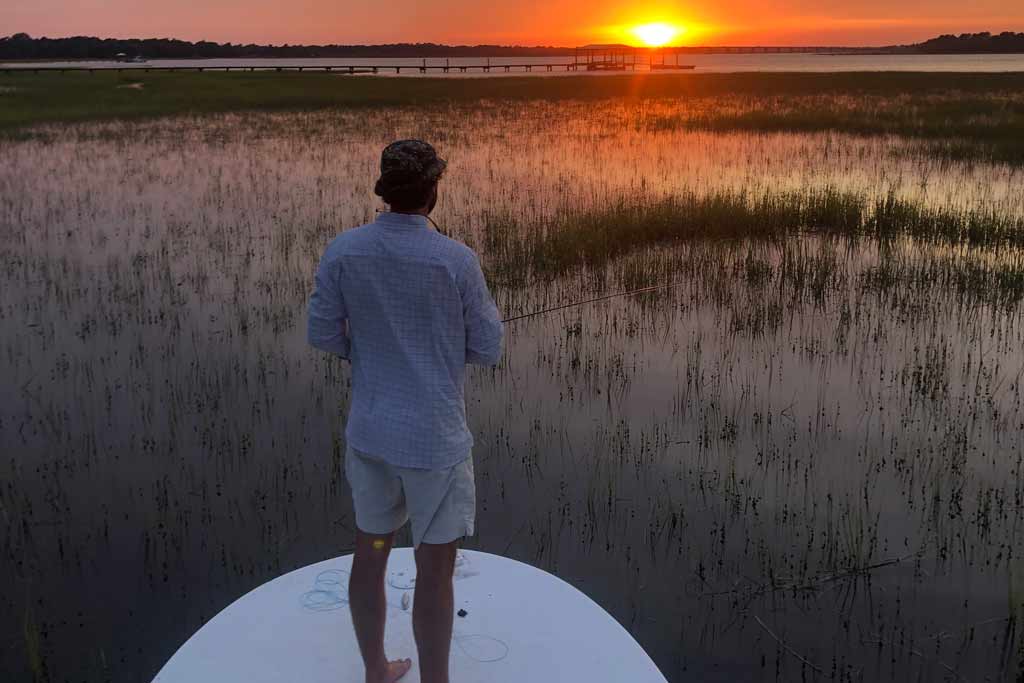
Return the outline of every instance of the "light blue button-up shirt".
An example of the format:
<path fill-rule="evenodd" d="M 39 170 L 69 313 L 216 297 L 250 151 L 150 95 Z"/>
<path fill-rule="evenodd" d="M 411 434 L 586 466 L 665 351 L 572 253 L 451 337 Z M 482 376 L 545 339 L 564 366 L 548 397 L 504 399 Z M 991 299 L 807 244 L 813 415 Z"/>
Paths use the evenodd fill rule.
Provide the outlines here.
<path fill-rule="evenodd" d="M 308 335 L 310 345 L 352 361 L 352 398 L 345 434 L 350 447 L 398 466 L 431 469 L 450 467 L 468 457 L 474 442 L 466 421 L 464 386 L 466 364 L 495 365 L 501 356 L 503 325 L 484 278 L 478 259 L 473 250 L 430 229 L 425 216 L 382 212 L 374 223 L 342 232 L 329 245 L 318 267 L 309 306 Z"/>

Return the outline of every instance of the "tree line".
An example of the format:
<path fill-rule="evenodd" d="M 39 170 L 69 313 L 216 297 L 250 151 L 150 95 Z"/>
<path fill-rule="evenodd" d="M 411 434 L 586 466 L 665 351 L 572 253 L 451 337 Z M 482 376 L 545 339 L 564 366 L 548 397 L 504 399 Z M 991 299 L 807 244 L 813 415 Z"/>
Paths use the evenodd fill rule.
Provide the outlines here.
<path fill-rule="evenodd" d="M 24 32 L 0 38 L 0 60 L 110 60 L 121 54 L 128 56 L 143 56 L 149 59 L 237 58 L 303 58 L 376 57 L 389 58 L 514 56 L 550 56 L 573 54 L 573 48 L 548 46 L 446 45 L 431 43 L 405 43 L 378 45 L 266 45 L 184 41 L 175 39 L 103 39 L 95 37 L 33 38 Z M 1024 53 L 1024 33 L 1003 32 L 999 34 L 983 33 L 938 36 L 918 44 L 865 49 L 890 51 L 894 53 L 954 54 L 973 53 Z"/>
<path fill-rule="evenodd" d="M 997 34 L 984 32 L 979 33 L 955 35 L 949 34 L 930 39 L 915 46 L 919 52 L 937 54 L 976 53 L 1024 53 L 1024 33 L 1005 32 Z"/>
<path fill-rule="evenodd" d="M 99 60 L 114 59 L 117 55 L 142 56 L 151 59 L 240 58 L 392 57 L 397 58 L 422 57 L 508 56 L 515 55 L 545 56 L 571 54 L 573 48 L 483 45 L 453 46 L 430 43 L 406 43 L 375 45 L 270 45 L 219 43 L 204 41 L 192 42 L 174 39 L 103 39 L 95 37 L 33 38 L 24 32 L 0 39 L 0 60 L 50 60 L 54 59 Z"/>

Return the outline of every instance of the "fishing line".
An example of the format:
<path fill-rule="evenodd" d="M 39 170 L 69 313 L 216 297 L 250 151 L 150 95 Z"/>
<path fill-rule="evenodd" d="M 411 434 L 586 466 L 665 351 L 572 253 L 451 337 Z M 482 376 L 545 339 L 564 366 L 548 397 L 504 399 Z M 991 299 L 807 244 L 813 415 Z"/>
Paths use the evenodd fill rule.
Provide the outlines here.
<path fill-rule="evenodd" d="M 304 594 L 302 598 L 303 607 L 313 611 L 324 611 L 337 609 L 344 605 L 348 602 L 345 596 L 347 589 L 347 583 L 345 579 L 350 574 L 343 570 L 327 570 L 318 574 L 314 583 L 314 589 Z"/>

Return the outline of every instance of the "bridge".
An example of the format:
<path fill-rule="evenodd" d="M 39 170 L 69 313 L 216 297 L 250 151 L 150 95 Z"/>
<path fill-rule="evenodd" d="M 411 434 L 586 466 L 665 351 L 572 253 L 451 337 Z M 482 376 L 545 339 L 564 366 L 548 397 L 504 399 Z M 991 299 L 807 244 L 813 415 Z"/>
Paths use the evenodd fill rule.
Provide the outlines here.
<path fill-rule="evenodd" d="M 839 54 L 843 55 L 856 54 L 898 54 L 881 48 L 845 47 L 841 46 L 681 46 L 666 49 L 683 54 Z"/>

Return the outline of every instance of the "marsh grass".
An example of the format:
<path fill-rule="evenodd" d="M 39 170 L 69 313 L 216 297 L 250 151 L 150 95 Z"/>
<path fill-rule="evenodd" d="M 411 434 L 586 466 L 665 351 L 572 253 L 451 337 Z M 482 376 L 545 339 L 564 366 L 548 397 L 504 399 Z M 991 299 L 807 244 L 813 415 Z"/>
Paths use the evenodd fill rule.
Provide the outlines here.
<path fill-rule="evenodd" d="M 33 609 L 31 601 L 27 601 L 24 613 L 22 632 L 28 667 L 33 683 L 45 683 L 50 680 L 48 676 L 41 645 L 41 635 L 33 614 Z"/>
<path fill-rule="evenodd" d="M 0 403 L 0 577 L 11 586 L 32 582 L 32 597 L 0 591 L 0 627 L 27 646 L 0 650 L 0 669 L 27 681 L 37 660 L 53 680 L 149 679 L 184 640 L 232 599 L 285 571 L 349 551 L 355 529 L 343 473 L 343 419 L 351 386 L 349 367 L 304 345 L 304 310 L 317 258 L 339 230 L 373 219 L 372 179 L 382 143 L 400 134 L 442 139 L 452 164 L 437 218 L 442 226 L 480 251 L 502 314 L 511 315 L 665 281 L 677 286 L 510 323 L 505 356 L 497 368 L 469 373 L 466 396 L 476 443 L 480 532 L 466 545 L 532 562 L 575 583 L 630 630 L 671 679 L 886 681 L 1007 678 L 1020 651 L 1018 552 L 1024 527 L 1024 307 L 1021 300 L 1022 250 L 1012 227 L 1024 214 L 1015 171 L 1002 165 L 940 161 L 889 138 L 638 129 L 620 122 L 683 109 L 683 104 L 552 101 L 311 113 L 225 115 L 54 128 L 25 141 L 4 140 L 0 185 L 0 369 L 14 391 Z M 811 670 L 759 630 L 757 618 L 816 667 Z M 27 605 L 39 635 L 37 657 L 24 623 Z"/>
<path fill-rule="evenodd" d="M 878 265 L 868 267 L 861 273 L 861 285 L 869 290 L 897 295 L 901 292 L 908 293 L 934 288 L 954 293 L 958 301 L 968 308 L 974 305 L 984 305 L 1006 310 L 1014 310 L 1024 299 L 1024 261 L 1019 256 L 1010 259 L 978 260 L 950 255 L 924 259 L 917 259 L 904 255 L 900 257 L 886 257 L 881 259 Z"/>
<path fill-rule="evenodd" d="M 899 135 L 927 140 L 929 149 L 935 154 L 958 159 L 984 158 L 1012 164 L 1024 164 L 1024 97 L 1003 90 L 986 93 L 966 92 L 951 82 L 951 90 L 940 94 L 881 94 L 791 96 L 739 97 L 723 106 L 697 107 L 692 114 L 653 117 L 642 124 L 653 130 L 663 130 L 678 127 L 723 131 L 760 131 L 817 132 L 831 130 L 862 135 Z"/>
<path fill-rule="evenodd" d="M 24 128 L 42 123 L 144 118 L 235 111 L 267 111 L 376 108 L 391 106 L 421 107 L 455 103 L 544 101 L 555 102 L 608 100 L 686 102 L 697 106 L 694 114 L 655 116 L 633 122 L 653 130 L 680 127 L 738 131 L 839 132 L 874 135 L 897 135 L 926 139 L 934 153 L 961 158 L 991 159 L 1013 164 L 1024 164 L 1024 75 L 1015 73 L 944 74 L 938 73 L 759 73 L 613 76 L 595 77 L 445 79 L 441 78 L 372 78 L 313 73 L 149 73 L 134 71 L 122 73 L 18 74 L 0 75 L 4 106 L 0 110 L 0 133 L 25 136 Z"/>
<path fill-rule="evenodd" d="M 802 192 L 768 193 L 753 196 L 738 192 L 689 193 L 656 199 L 641 196 L 613 200 L 600 207 L 577 212 L 563 212 L 547 222 L 521 226 L 513 216 L 487 216 L 483 228 L 483 243 L 492 259 L 487 266 L 500 281 L 527 273 L 542 276 L 558 276 L 573 268 L 600 268 L 609 260 L 639 248 L 698 240 L 781 240 L 809 233 L 852 239 L 869 238 L 884 241 L 909 236 L 922 243 L 974 247 L 1024 247 L 1024 218 L 1003 216 L 985 211 L 934 209 L 890 195 L 873 200 L 861 195 L 826 188 Z M 978 292 L 1011 292 L 1020 287 L 1019 272 L 1010 267 L 995 271 L 977 271 L 975 284 L 992 284 Z M 754 263 L 747 279 L 759 277 Z"/>

